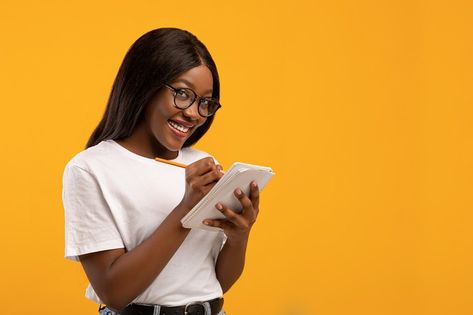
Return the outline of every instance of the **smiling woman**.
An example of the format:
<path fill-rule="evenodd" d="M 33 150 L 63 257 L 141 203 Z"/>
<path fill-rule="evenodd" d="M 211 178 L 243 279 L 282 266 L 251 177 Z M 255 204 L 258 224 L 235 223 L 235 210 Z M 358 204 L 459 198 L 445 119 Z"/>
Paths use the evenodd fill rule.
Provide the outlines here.
<path fill-rule="evenodd" d="M 184 109 L 177 107 L 178 96 L 182 99 L 187 87 L 192 86 L 198 91 L 212 91 L 213 81 L 212 74 L 207 66 L 201 65 L 188 70 L 170 83 L 176 86 L 176 91 L 163 88 L 156 94 L 147 107 L 142 119 L 137 125 L 133 133 L 128 137 L 122 140 L 118 141 L 121 145 L 139 154 L 150 158 L 157 157 L 169 159 L 176 158 L 180 148 L 184 146 L 186 140 L 207 121 L 207 117 L 200 115 L 201 101 L 197 103 L 199 107 L 191 105 L 196 102 L 189 97 L 188 106 Z M 143 142 L 149 145 L 146 147 L 142 147 Z"/>
<path fill-rule="evenodd" d="M 249 234 L 259 210 L 259 189 L 253 182 L 248 196 L 237 190 L 235 194 L 244 209 L 239 215 L 220 203 L 218 209 L 226 216 L 226 220 L 205 220 L 206 224 L 222 228 L 220 232 L 184 229 L 180 221 L 208 192 L 223 175 L 222 169 L 209 154 L 191 148 L 208 130 L 220 105 L 219 100 L 220 92 L 217 68 L 207 48 L 192 33 L 174 28 L 165 28 L 152 31 L 139 38 L 127 53 L 116 78 L 104 116 L 88 141 L 86 149 L 71 159 L 65 169 L 63 183 L 63 198 L 66 222 L 66 258 L 81 262 L 90 283 L 85 297 L 104 305 L 99 307 L 100 314 L 195 314 L 208 315 L 223 314 L 223 294 L 232 286 L 242 273 Z M 186 165 L 185 169 L 156 161 L 157 157 Z"/>

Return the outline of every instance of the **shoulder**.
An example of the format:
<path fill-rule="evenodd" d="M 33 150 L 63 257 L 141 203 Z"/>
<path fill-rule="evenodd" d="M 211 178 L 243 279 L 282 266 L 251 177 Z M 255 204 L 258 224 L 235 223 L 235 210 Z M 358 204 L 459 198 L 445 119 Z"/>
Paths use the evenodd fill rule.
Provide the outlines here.
<path fill-rule="evenodd" d="M 116 156 L 113 152 L 113 144 L 109 141 L 103 141 L 98 144 L 94 146 L 88 148 L 76 154 L 66 165 L 66 170 L 73 168 L 78 168 L 84 171 L 89 172 L 94 168 L 94 165 L 105 163 L 115 156 Z"/>

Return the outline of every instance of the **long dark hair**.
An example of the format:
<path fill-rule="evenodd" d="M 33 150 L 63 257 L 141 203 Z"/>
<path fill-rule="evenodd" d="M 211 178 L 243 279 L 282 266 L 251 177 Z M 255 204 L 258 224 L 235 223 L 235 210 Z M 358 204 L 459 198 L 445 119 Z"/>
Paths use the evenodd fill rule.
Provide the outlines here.
<path fill-rule="evenodd" d="M 220 99 L 220 87 L 219 78 L 216 66 L 209 52 L 203 43 L 195 36 L 187 31 L 175 28 L 161 28 L 150 31 L 139 38 L 131 47 L 124 58 L 114 82 L 105 112 L 102 119 L 88 140 L 86 148 L 93 146 L 104 140 L 112 139 L 116 140 L 130 136 L 138 122 L 142 119 L 145 107 L 149 104 L 155 94 L 167 83 L 175 79 L 183 73 L 197 66 L 204 65 L 208 67 L 213 77 L 213 90 L 212 97 Z M 197 142 L 208 130 L 215 116 L 211 116 L 184 142 L 184 147 L 190 146 Z"/>

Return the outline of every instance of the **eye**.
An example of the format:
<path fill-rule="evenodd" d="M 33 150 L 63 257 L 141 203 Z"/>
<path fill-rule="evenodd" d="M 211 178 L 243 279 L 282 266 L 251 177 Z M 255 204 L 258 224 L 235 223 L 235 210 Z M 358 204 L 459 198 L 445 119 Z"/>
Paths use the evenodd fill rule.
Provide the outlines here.
<path fill-rule="evenodd" d="M 201 110 L 203 110 L 208 113 L 213 113 L 218 109 L 219 105 L 218 101 L 212 98 L 202 98 L 200 102 L 200 106 Z"/>
<path fill-rule="evenodd" d="M 177 89 L 176 92 L 176 97 L 177 97 L 182 100 L 186 100 L 190 98 L 190 93 L 185 89 Z"/>
<path fill-rule="evenodd" d="M 200 106 L 204 107 L 205 108 L 209 107 L 212 100 L 211 99 L 203 98 L 200 101 Z"/>

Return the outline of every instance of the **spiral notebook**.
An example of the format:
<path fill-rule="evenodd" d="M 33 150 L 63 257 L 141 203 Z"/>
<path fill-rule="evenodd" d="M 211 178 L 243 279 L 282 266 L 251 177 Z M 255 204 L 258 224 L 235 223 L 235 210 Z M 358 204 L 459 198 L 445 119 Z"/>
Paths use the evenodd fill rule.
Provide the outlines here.
<path fill-rule="evenodd" d="M 197 228 L 209 230 L 222 230 L 219 228 L 207 226 L 201 222 L 205 219 L 222 219 L 226 217 L 214 207 L 219 202 L 237 212 L 241 212 L 242 207 L 239 201 L 234 195 L 234 190 L 239 187 L 247 196 L 249 194 L 251 181 L 255 180 L 258 185 L 260 192 L 266 185 L 275 173 L 268 167 L 236 162 L 232 166 L 207 194 L 200 201 L 188 214 L 181 219 L 182 225 L 187 228 Z"/>

